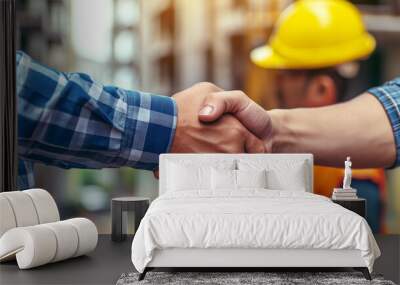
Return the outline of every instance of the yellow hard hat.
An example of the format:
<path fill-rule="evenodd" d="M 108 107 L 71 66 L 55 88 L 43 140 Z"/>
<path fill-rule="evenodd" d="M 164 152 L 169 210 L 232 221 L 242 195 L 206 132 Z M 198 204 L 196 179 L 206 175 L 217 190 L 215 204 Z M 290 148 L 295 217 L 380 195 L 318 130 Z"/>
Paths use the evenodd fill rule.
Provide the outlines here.
<path fill-rule="evenodd" d="M 366 30 L 359 11 L 354 5 L 344 0 L 301 0 L 294 3 L 284 10 L 277 22 L 269 42 L 264 46 L 254 49 L 251 53 L 251 60 L 260 67 L 272 69 L 307 69 L 328 67 L 337 65 L 365 57 L 372 53 L 375 47 L 375 40 Z"/>

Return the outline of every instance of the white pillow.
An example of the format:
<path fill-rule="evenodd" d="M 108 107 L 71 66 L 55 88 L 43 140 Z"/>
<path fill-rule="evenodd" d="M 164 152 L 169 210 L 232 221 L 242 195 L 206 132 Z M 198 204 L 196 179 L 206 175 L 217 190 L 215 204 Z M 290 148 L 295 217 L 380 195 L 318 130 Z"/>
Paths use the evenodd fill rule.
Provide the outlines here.
<path fill-rule="evenodd" d="M 210 189 L 210 167 L 188 166 L 183 165 L 179 164 L 171 163 L 170 162 L 168 172 L 169 172 L 168 183 L 168 189 L 171 191 L 181 191 L 197 189 Z"/>
<path fill-rule="evenodd" d="M 236 160 L 217 160 L 213 161 L 207 160 L 199 160 L 193 161 L 185 159 L 186 160 L 176 160 L 167 163 L 167 191 L 174 191 L 197 190 L 211 190 L 211 168 L 222 169 L 235 169 L 236 164 Z"/>
<path fill-rule="evenodd" d="M 267 172 L 264 168 L 263 170 L 235 170 L 236 174 L 237 188 L 267 188 Z"/>
<path fill-rule="evenodd" d="M 213 168 L 211 171 L 211 186 L 213 190 L 217 190 L 221 189 L 228 190 L 236 190 L 242 188 L 266 188 L 267 186 L 266 170 L 237 170 L 221 169 L 217 169 Z"/>
<path fill-rule="evenodd" d="M 268 188 L 274 190 L 278 190 L 301 191 L 306 191 L 306 184 L 304 168 L 299 166 L 300 167 L 285 169 L 284 171 L 275 169 L 271 170 L 268 170 L 267 174 Z"/>
<path fill-rule="evenodd" d="M 246 159 L 238 159 L 238 170 L 254 170 L 267 169 L 267 188 L 274 190 L 306 191 L 307 185 L 306 173 L 306 169 L 307 165 L 304 161 L 286 159 L 274 160 L 262 160 L 258 159 L 254 160 Z"/>
<path fill-rule="evenodd" d="M 212 168 L 211 173 L 211 188 L 214 190 L 222 189 L 231 190 L 235 190 L 236 188 L 236 170 L 224 169 L 218 169 Z"/>

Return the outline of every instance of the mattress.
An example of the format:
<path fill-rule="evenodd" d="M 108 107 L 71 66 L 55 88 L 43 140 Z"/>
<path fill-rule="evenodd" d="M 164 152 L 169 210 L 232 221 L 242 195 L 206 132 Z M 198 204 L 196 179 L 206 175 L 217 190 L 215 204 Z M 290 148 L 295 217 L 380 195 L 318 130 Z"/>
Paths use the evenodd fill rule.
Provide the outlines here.
<path fill-rule="evenodd" d="M 227 190 L 216 193 L 208 193 L 196 191 L 169 192 L 162 195 L 153 202 L 142 221 L 135 235 L 132 245 L 132 261 L 136 269 L 141 273 L 152 259 L 156 249 L 180 248 L 198 248 L 202 249 L 213 248 L 284 249 L 331 249 L 338 250 L 342 249 L 359 250 L 366 265 L 371 272 L 375 259 L 380 255 L 380 251 L 369 227 L 364 218 L 332 202 L 328 198 L 307 192 L 295 191 L 284 191 L 260 189 L 248 189 L 237 191 L 231 191 Z"/>

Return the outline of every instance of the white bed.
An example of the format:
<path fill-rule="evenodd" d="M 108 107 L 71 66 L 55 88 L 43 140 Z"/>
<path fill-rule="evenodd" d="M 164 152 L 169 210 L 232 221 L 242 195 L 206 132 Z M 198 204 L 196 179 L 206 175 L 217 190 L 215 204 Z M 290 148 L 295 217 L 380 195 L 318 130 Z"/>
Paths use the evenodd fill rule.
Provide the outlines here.
<path fill-rule="evenodd" d="M 140 280 L 148 270 L 155 267 L 342 267 L 354 267 L 362 270 L 366 278 L 370 278 L 374 260 L 381 254 L 367 223 L 362 217 L 333 203 L 329 199 L 312 193 L 313 169 L 313 160 L 311 154 L 235 154 L 167 154 L 160 157 L 160 196 L 152 204 L 141 223 L 132 243 L 132 261 L 137 270 L 142 273 Z M 260 169 L 265 169 L 266 187 L 237 187 L 253 183 L 261 173 Z M 229 187 L 229 184 L 217 179 L 227 174 L 235 173 L 235 188 Z M 191 169 L 197 169 L 194 176 L 190 173 Z M 251 178 L 246 183 L 246 175 Z M 210 166 L 214 172 L 210 175 Z"/>

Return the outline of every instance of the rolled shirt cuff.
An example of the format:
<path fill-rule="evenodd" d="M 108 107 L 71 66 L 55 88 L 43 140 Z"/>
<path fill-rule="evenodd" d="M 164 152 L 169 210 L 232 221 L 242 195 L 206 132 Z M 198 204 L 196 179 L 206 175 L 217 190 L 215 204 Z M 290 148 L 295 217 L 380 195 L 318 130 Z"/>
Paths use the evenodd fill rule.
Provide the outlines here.
<path fill-rule="evenodd" d="M 378 99 L 378 100 L 382 105 L 389 119 L 392 128 L 396 146 L 396 159 L 394 165 L 390 168 L 393 168 L 400 165 L 400 77 L 386 83 L 382 86 L 369 89 L 368 92 Z"/>
<path fill-rule="evenodd" d="M 121 152 L 127 158 L 126 162 L 126 166 L 143 169 L 152 170 L 158 168 L 159 159 L 159 155 L 163 153 L 168 153 L 171 149 L 177 124 L 177 105 L 174 99 L 170 97 L 141 92 L 138 96 L 127 96 L 128 109 L 123 142 L 123 148 Z"/>

